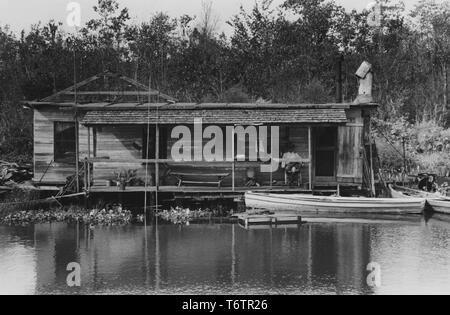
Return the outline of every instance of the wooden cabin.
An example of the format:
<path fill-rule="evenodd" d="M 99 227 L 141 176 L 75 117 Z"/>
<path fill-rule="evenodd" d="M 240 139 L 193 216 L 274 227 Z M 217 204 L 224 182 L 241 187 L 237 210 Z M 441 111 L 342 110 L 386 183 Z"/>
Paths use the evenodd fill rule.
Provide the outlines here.
<path fill-rule="evenodd" d="M 370 188 L 370 174 L 365 146 L 369 143 L 370 114 L 377 105 L 373 103 L 307 104 L 194 104 L 178 103 L 175 99 L 121 75 L 105 72 L 76 84 L 43 100 L 27 102 L 34 112 L 34 182 L 44 190 L 65 186 L 68 178 L 79 172 L 81 179 L 80 188 L 93 193 L 104 193 L 158 191 L 180 196 L 192 193 L 203 195 L 235 196 L 248 190 L 286 192 L 306 192 L 336 190 L 348 187 L 361 190 Z M 202 149 L 211 145 L 211 137 L 203 137 L 204 131 L 223 130 L 223 139 L 215 138 L 214 160 L 201 155 Z M 118 187 L 117 173 L 135 169 L 136 177 L 125 186 Z M 174 148 L 181 140 L 185 156 L 191 154 L 192 160 L 174 158 Z M 294 155 L 295 170 L 288 173 L 284 157 Z M 190 132 L 192 139 L 180 139 L 179 128 Z M 278 152 L 276 157 L 273 135 L 276 131 L 279 135 Z M 266 171 L 269 164 L 272 171 Z M 227 130 L 232 130 L 231 137 Z"/>

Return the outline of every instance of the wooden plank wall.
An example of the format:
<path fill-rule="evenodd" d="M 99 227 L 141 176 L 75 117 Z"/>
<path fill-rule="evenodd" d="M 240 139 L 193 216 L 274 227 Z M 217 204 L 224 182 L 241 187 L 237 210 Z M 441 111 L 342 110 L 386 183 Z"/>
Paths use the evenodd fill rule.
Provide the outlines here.
<path fill-rule="evenodd" d="M 340 184 L 361 184 L 363 180 L 363 162 L 362 158 L 363 142 L 364 120 L 361 109 L 353 109 L 347 111 L 347 116 L 349 121 L 346 125 L 338 127 L 338 145 L 339 149 L 338 154 L 338 166 L 337 179 Z"/>
<path fill-rule="evenodd" d="M 122 170 L 138 170 L 138 176 L 145 179 L 145 167 L 140 163 L 133 163 L 133 160 L 142 159 L 142 150 L 139 149 L 139 145 L 142 146 L 143 127 L 139 126 L 104 126 L 96 128 L 97 141 L 97 146 L 95 156 L 99 158 L 105 158 L 119 160 L 130 161 L 127 163 L 94 163 L 93 175 L 95 180 L 114 180 L 114 172 L 118 172 Z"/>
<path fill-rule="evenodd" d="M 42 183 L 65 182 L 67 177 L 75 174 L 75 163 L 58 163 L 54 162 L 54 122 L 74 122 L 74 112 L 71 110 L 57 110 L 49 108 L 43 108 L 34 110 L 34 181 L 39 182 L 42 178 Z M 85 126 L 79 125 L 80 159 L 87 157 L 88 151 L 88 131 Z"/>

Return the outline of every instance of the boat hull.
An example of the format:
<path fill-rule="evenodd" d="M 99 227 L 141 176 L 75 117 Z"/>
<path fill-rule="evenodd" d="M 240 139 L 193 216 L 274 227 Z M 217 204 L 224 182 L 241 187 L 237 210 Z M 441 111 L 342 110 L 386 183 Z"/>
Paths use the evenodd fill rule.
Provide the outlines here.
<path fill-rule="evenodd" d="M 435 212 L 440 213 L 446 214 L 450 214 L 450 201 L 448 200 L 432 199 L 428 199 L 427 201 L 428 203 Z"/>
<path fill-rule="evenodd" d="M 391 186 L 391 193 L 394 198 L 402 198 L 409 197 L 403 193 L 402 190 L 408 193 L 425 198 L 428 204 L 434 212 L 446 214 L 450 214 L 450 198 L 433 193 L 429 193 L 416 190 L 398 187 L 392 188 Z"/>
<path fill-rule="evenodd" d="M 296 211 L 302 213 L 374 213 L 397 214 L 421 214 L 425 207 L 425 199 L 419 198 L 388 199 L 382 198 L 353 198 L 331 197 L 326 197 L 296 194 L 287 195 L 256 193 L 249 192 L 245 196 L 245 200 L 247 208 L 259 209 L 263 209 L 275 211 Z"/>

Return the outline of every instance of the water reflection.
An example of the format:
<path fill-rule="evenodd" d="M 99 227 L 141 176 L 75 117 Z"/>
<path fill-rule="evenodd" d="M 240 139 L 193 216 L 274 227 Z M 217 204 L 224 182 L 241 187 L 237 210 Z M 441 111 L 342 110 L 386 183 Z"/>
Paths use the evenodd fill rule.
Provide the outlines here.
<path fill-rule="evenodd" d="M 436 217 L 427 222 L 419 217 L 374 219 L 369 217 L 359 218 L 309 218 L 310 223 L 299 227 L 257 228 L 247 230 L 232 224 L 215 224 L 182 226 L 160 225 L 98 228 L 92 229 L 83 226 L 62 224 L 38 225 L 31 227 L 0 227 L 0 293 L 46 294 L 61 293 L 83 294 L 90 293 L 107 294 L 111 293 L 172 294 L 184 293 L 199 294 L 319 294 L 450 293 L 450 219 Z M 79 290 L 66 287 L 66 265 L 71 262 L 79 262 L 82 267 L 82 286 Z M 369 262 L 378 262 L 382 268 L 382 287 L 374 290 L 367 286 L 366 279 L 368 273 L 365 268 Z"/>

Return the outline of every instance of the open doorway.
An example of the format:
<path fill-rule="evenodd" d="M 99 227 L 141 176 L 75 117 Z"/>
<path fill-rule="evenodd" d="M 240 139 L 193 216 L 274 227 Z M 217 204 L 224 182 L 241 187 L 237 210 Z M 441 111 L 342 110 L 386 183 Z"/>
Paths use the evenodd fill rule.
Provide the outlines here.
<path fill-rule="evenodd" d="M 336 167 L 337 137 L 337 127 L 318 127 L 314 129 L 314 137 L 315 157 L 314 161 L 315 169 L 315 174 L 316 181 L 323 183 L 336 181 Z"/>

